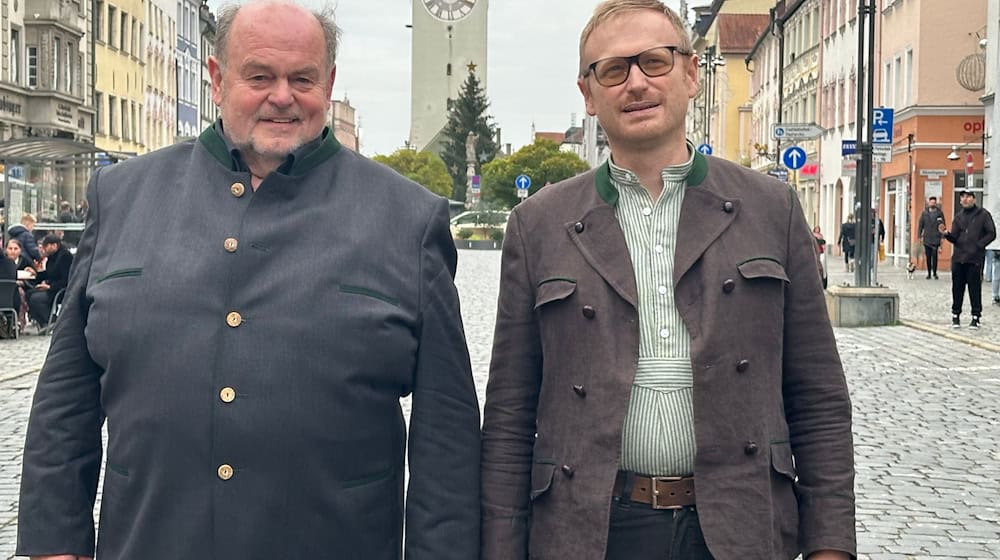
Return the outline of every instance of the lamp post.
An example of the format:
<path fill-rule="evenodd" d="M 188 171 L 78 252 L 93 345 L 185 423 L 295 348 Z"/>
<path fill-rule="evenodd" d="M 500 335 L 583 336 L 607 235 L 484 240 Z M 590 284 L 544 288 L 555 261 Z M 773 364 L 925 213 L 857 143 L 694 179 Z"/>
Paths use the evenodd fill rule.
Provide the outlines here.
<path fill-rule="evenodd" d="M 977 138 L 961 145 L 953 145 L 951 152 L 945 157 L 951 161 L 957 161 L 962 157 L 958 152 L 965 148 L 970 147 L 978 140 L 981 142 L 980 149 L 985 154 L 985 145 L 984 136 L 978 136 Z M 972 177 L 974 170 L 974 163 L 972 151 L 966 150 L 965 155 L 965 173 L 964 177 L 965 181 L 965 188 L 972 188 Z"/>
<path fill-rule="evenodd" d="M 704 143 L 710 146 L 711 118 L 712 106 L 714 102 L 715 77 L 716 67 L 725 65 L 725 58 L 716 54 L 716 47 L 713 45 L 707 47 L 703 57 L 699 60 L 698 64 L 705 69 L 704 76 L 705 85 L 703 94 L 704 96 L 704 111 L 705 117 L 703 123 Z"/>

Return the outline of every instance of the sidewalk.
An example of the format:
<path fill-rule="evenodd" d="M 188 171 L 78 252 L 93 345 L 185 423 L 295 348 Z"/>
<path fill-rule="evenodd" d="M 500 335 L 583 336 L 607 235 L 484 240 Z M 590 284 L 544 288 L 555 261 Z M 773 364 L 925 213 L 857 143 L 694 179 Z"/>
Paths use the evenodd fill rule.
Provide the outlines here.
<path fill-rule="evenodd" d="M 890 267 L 885 260 L 877 269 L 877 283 L 899 292 L 900 316 L 902 324 L 968 343 L 989 350 L 1000 352 L 1000 306 L 993 306 L 990 285 L 984 282 L 982 286 L 983 305 L 982 326 L 978 331 L 968 327 L 971 317 L 971 307 L 966 293 L 961 319 L 962 327 L 958 329 L 951 329 L 951 270 L 939 270 L 939 280 L 926 280 L 924 271 L 915 271 L 913 279 L 908 279 L 905 269 Z M 828 263 L 828 285 L 854 285 L 854 274 L 844 272 L 842 257 L 830 255 Z M 943 262 L 943 268 L 951 266 Z"/>

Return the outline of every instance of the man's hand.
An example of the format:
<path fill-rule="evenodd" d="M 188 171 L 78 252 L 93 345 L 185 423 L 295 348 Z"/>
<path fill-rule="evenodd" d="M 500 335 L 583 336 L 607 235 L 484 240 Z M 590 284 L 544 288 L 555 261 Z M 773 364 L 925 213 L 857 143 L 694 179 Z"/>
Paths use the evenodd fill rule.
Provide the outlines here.
<path fill-rule="evenodd" d="M 36 285 L 34 289 L 40 291 L 46 291 L 50 289 L 50 287 L 46 282 L 42 282 L 37 285 Z"/>
<path fill-rule="evenodd" d="M 807 560 L 851 560 L 851 556 L 847 553 L 840 551 L 822 550 L 809 555 Z"/>
<path fill-rule="evenodd" d="M 29 558 L 32 560 L 93 560 L 93 557 L 89 557 L 73 555 L 48 555 L 44 556 L 33 556 Z"/>
<path fill-rule="evenodd" d="M 946 227 L 943 223 L 939 223 L 938 226 L 938 231 L 943 234 L 947 232 L 947 228 Z"/>

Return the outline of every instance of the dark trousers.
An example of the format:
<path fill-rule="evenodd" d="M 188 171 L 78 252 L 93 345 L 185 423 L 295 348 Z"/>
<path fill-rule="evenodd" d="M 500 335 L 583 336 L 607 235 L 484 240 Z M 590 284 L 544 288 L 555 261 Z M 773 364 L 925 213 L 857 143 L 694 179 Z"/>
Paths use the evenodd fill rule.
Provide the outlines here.
<path fill-rule="evenodd" d="M 27 293 L 28 307 L 28 313 L 29 317 L 43 327 L 47 325 L 52 305 L 51 290 L 34 290 Z"/>
<path fill-rule="evenodd" d="M 927 272 L 928 276 L 932 275 L 937 276 L 938 264 L 938 247 L 924 244 Z"/>
<path fill-rule="evenodd" d="M 611 505 L 609 535 L 606 560 L 713 560 L 705 543 L 695 507 L 673 510 L 654 510 L 648 505 L 631 502 L 626 503 L 615 497 Z"/>
<path fill-rule="evenodd" d="M 965 290 L 968 287 L 972 316 L 981 316 L 982 312 L 981 284 L 982 278 L 982 265 L 978 263 L 958 263 L 952 262 L 952 282 L 953 300 L 952 311 L 954 315 L 960 315 L 962 310 Z"/>

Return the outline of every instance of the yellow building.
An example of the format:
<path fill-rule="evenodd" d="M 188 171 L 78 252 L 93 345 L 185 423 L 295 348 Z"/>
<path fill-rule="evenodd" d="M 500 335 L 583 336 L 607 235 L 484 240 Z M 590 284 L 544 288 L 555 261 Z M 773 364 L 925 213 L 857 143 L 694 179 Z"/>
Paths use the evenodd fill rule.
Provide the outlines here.
<path fill-rule="evenodd" d="M 698 16 L 693 33 L 693 48 L 699 56 L 699 91 L 693 102 L 688 121 L 688 136 L 696 145 L 707 144 L 712 148 L 712 155 L 749 166 L 753 146 L 751 127 L 752 109 L 750 105 L 750 74 L 745 67 L 744 59 L 751 50 L 757 37 L 767 27 L 769 20 L 768 11 L 773 5 L 773 0 L 715 0 L 711 5 L 696 9 Z"/>
<path fill-rule="evenodd" d="M 97 31 L 95 39 L 96 84 L 95 101 L 97 116 L 96 146 L 108 151 L 140 154 L 146 152 L 144 122 L 145 80 L 146 21 L 146 9 L 144 0 L 94 0 L 94 27 Z"/>

